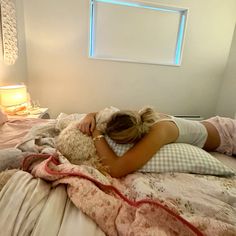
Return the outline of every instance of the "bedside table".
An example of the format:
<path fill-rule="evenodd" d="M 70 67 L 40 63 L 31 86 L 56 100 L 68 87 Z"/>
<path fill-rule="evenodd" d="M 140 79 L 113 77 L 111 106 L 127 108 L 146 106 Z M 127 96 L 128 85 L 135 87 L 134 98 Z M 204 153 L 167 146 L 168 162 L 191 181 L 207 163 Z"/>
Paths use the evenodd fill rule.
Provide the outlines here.
<path fill-rule="evenodd" d="M 15 115 L 8 115 L 9 118 L 37 118 L 46 119 L 50 119 L 50 116 L 48 112 L 49 109 L 47 108 L 37 108 L 39 109 L 31 110 L 30 109 L 29 114 Z"/>

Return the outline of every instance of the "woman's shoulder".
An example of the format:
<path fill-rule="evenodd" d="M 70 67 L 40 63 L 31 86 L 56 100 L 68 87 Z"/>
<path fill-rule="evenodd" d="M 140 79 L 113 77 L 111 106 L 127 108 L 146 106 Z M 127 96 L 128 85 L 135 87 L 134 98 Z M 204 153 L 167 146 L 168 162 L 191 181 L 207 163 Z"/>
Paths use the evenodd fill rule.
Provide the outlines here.
<path fill-rule="evenodd" d="M 155 113 L 157 118 L 157 122 L 162 121 L 172 120 L 173 118 L 173 116 L 163 113 L 157 112 Z"/>
<path fill-rule="evenodd" d="M 162 145 L 168 144 L 176 141 L 177 138 L 179 133 L 178 128 L 171 118 L 170 116 L 169 118 L 161 119 L 152 126 L 150 131 L 149 133 L 153 134 L 149 136 L 151 136 L 156 137 Z"/>

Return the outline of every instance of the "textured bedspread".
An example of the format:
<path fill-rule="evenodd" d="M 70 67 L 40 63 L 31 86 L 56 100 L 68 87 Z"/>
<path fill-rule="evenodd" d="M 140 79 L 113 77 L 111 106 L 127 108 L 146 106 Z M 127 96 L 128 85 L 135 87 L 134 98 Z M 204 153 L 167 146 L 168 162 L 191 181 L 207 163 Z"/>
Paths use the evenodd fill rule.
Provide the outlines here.
<path fill-rule="evenodd" d="M 199 232 L 197 230 L 177 215 L 161 204 L 157 201 L 150 201 L 136 202 L 125 198 L 125 195 L 119 194 L 122 198 L 116 196 L 117 191 L 112 188 L 112 179 L 106 177 L 92 167 L 80 166 L 76 166 L 69 163 L 59 164 L 55 159 L 51 157 L 39 164 L 34 165 L 34 162 L 38 163 L 38 159 L 43 156 L 34 156 L 27 158 L 24 164 L 24 169 L 31 169 L 32 164 L 34 166 L 31 171 L 34 176 L 53 181 L 55 185 L 62 183 L 68 184 L 68 194 L 74 204 L 93 219 L 107 235 L 143 235 L 148 234 L 153 235 L 153 233 L 167 235 L 201 235 L 193 231 Z"/>
<path fill-rule="evenodd" d="M 60 161 L 49 155 L 39 155 L 37 156 L 30 156 L 25 160 L 24 165 L 25 170 L 31 171 L 33 175 L 52 182 L 54 187 L 60 184 L 68 184 L 67 192 L 72 202 L 87 215 L 94 220 L 105 233 L 109 235 L 215 235 L 236 235 L 236 178 L 222 178 L 210 176 L 204 176 L 188 174 L 143 174 L 139 173 L 131 174 L 126 177 L 119 180 L 104 176 L 99 172 L 91 167 L 81 166 L 76 166 L 69 163 L 60 163 Z"/>
<path fill-rule="evenodd" d="M 226 178 L 189 174 L 174 173 L 158 174 L 145 174 L 139 173 L 131 174 L 121 179 L 114 179 L 104 175 L 91 167 L 71 165 L 62 156 L 51 158 L 51 154 L 55 154 L 54 137 L 58 134 L 55 128 L 56 122 L 51 122 L 45 125 L 34 127 L 19 145 L 17 149 L 2 150 L 0 153 L 4 166 L 17 167 L 26 154 L 37 153 L 26 158 L 24 162 L 24 171 L 17 171 L 0 192 L 0 225 L 4 231 L 4 236 L 13 235 L 59 235 L 63 236 L 70 235 L 104 235 L 97 225 L 108 235 L 152 235 L 156 236 L 169 235 L 199 235 L 222 236 L 236 236 L 236 177 Z M 96 224 L 91 224 L 91 218 Z M 89 218 L 80 212 L 83 211 Z"/>

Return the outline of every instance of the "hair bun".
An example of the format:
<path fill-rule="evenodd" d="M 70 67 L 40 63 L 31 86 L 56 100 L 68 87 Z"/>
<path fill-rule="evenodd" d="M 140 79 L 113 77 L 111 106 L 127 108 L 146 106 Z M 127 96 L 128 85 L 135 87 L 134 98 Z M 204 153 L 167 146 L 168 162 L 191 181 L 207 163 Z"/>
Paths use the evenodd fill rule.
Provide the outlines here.
<path fill-rule="evenodd" d="M 157 117 L 156 113 L 153 108 L 149 107 L 145 107 L 143 108 L 138 112 L 140 116 L 143 123 L 147 123 L 146 124 L 151 126 L 152 125 L 157 121 Z"/>

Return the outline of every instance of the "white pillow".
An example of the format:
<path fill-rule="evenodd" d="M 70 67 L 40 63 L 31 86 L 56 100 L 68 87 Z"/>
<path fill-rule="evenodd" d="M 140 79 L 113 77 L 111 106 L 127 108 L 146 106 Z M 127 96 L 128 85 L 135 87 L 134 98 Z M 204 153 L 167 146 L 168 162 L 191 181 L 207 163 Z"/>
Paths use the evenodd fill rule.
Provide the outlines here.
<path fill-rule="evenodd" d="M 167 172 L 178 172 L 191 173 L 211 175 L 228 176 L 235 175 L 236 173 L 233 169 L 228 168 L 210 154 L 202 149 L 198 147 L 189 144 L 181 143 L 173 143 L 164 146 L 138 171 L 143 172 L 156 172 L 160 173 Z M 118 144 L 106 136 L 106 139 L 108 143 L 117 155 L 121 156 L 133 146 L 132 144 Z"/>

